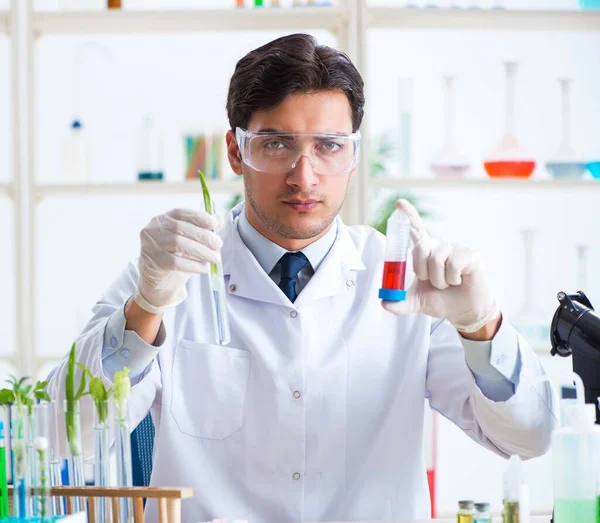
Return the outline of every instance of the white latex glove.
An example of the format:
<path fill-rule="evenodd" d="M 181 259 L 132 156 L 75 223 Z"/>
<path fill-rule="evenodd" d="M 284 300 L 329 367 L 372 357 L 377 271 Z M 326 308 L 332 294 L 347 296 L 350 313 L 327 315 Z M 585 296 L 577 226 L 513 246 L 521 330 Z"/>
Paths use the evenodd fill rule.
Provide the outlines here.
<path fill-rule="evenodd" d="M 406 300 L 398 302 L 382 301 L 382 307 L 398 316 L 418 312 L 434 317 L 447 319 L 458 331 L 469 333 L 475 332 L 499 316 L 500 312 L 498 303 L 491 294 L 485 281 L 482 261 L 478 252 L 462 246 L 430 237 L 415 207 L 406 200 L 398 200 L 397 207 L 406 212 L 411 222 L 412 257 L 413 267 L 416 277 L 407 292 Z"/>
<path fill-rule="evenodd" d="M 207 273 L 211 263 L 219 263 L 222 240 L 214 231 L 218 226 L 218 220 L 213 216 L 203 211 L 177 209 L 153 218 L 141 232 L 141 252 L 139 260 L 139 268 L 140 274 L 134 299 L 139 306 L 148 312 L 156 314 L 180 303 L 187 297 L 186 284 L 193 274 Z"/>

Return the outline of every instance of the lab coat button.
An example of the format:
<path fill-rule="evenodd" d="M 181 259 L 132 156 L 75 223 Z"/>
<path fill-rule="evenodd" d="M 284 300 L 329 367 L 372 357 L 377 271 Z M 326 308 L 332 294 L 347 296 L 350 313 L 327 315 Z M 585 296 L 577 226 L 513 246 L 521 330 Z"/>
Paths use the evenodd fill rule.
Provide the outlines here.
<path fill-rule="evenodd" d="M 128 360 L 130 357 L 130 351 L 126 349 L 124 349 L 121 351 L 121 355 L 123 358 L 124 359 Z"/>
<path fill-rule="evenodd" d="M 290 313 L 290 317 L 295 318 L 298 316 L 298 312 L 296 310 L 292 310 Z"/>
<path fill-rule="evenodd" d="M 301 476 L 300 474 L 296 472 L 296 473 L 293 474 L 293 479 L 297 481 L 298 480 L 302 477 Z"/>
<path fill-rule="evenodd" d="M 110 341 L 111 347 L 115 348 L 117 346 L 118 342 L 117 338 L 114 336 L 113 335 Z"/>
<path fill-rule="evenodd" d="M 353 287 L 355 284 L 356 283 L 352 280 L 347 280 L 346 283 L 347 287 Z"/>
<path fill-rule="evenodd" d="M 301 397 L 301 393 L 299 391 L 295 391 L 293 392 L 293 396 L 295 399 L 299 399 Z"/>
<path fill-rule="evenodd" d="M 236 292 L 237 288 L 237 285 L 235 284 L 231 284 L 229 287 L 230 292 Z"/>

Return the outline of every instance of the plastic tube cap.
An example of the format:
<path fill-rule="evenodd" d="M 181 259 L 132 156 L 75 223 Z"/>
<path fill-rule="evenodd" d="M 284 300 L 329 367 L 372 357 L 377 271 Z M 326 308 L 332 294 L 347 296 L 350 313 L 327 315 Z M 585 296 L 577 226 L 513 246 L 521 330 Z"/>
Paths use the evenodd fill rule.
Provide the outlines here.
<path fill-rule="evenodd" d="M 381 288 L 379 291 L 379 298 L 386 301 L 404 301 L 406 298 L 406 290 L 389 289 Z"/>

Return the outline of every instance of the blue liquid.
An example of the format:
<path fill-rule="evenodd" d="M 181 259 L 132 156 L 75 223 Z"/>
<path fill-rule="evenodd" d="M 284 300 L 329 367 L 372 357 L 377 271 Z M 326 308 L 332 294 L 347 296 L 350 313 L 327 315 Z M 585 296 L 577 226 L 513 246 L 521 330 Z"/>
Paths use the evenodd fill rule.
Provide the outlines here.
<path fill-rule="evenodd" d="M 579 2 L 581 9 L 600 9 L 600 0 L 579 0 Z"/>
<path fill-rule="evenodd" d="M 580 178 L 585 172 L 586 168 L 586 164 L 582 162 L 546 162 L 546 168 L 553 178 L 557 179 L 574 178 Z"/>
<path fill-rule="evenodd" d="M 592 177 L 600 179 L 600 160 L 596 161 L 593 161 L 586 164 L 586 167 L 592 176 Z"/>

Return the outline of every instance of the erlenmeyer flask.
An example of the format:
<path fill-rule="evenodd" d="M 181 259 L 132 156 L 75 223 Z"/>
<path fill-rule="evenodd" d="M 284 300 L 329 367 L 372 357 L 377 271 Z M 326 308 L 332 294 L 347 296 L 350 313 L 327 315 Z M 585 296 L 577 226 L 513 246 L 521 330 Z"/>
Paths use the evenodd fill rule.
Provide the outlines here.
<path fill-rule="evenodd" d="M 554 179 L 581 177 L 584 173 L 586 169 L 585 163 L 578 158 L 570 143 L 570 101 L 571 79 L 567 78 L 560 78 L 562 115 L 562 134 L 561 141 L 557 150 L 551 158 L 546 164 L 546 168 Z"/>
<path fill-rule="evenodd" d="M 526 178 L 532 175 L 535 168 L 535 161 L 523 148 L 514 134 L 515 96 L 515 89 L 516 75 L 518 64 L 514 62 L 505 62 L 506 85 L 505 98 L 505 133 L 497 145 L 489 152 L 484 160 L 484 167 L 489 177 L 509 177 Z"/>
<path fill-rule="evenodd" d="M 445 97 L 444 101 L 445 109 L 445 135 L 443 144 L 440 150 L 431 163 L 431 169 L 436 175 L 444 177 L 461 177 L 468 171 L 470 166 L 468 160 L 458 152 L 455 139 L 455 107 L 454 94 L 455 76 L 444 76 L 444 85 Z"/>
<path fill-rule="evenodd" d="M 534 277 L 534 243 L 536 231 L 531 229 L 524 229 L 521 231 L 524 248 L 525 274 L 524 288 L 525 296 L 522 305 L 514 315 L 513 326 L 526 340 L 533 349 L 550 348 L 550 322 L 546 314 L 540 309 L 535 300 L 537 295 Z"/>

